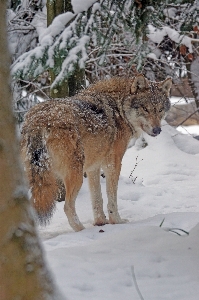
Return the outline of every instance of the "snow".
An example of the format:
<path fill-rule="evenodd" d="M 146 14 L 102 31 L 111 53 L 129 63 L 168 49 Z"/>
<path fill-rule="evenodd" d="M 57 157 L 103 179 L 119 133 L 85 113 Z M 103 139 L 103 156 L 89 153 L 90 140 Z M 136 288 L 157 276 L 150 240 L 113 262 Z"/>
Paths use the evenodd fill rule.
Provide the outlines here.
<path fill-rule="evenodd" d="M 47 26 L 46 21 L 46 14 L 42 12 L 38 12 L 37 15 L 36 13 L 31 24 L 36 28 L 38 36 L 41 36 L 45 30 Z"/>
<path fill-rule="evenodd" d="M 150 52 L 152 53 L 148 53 L 147 56 L 149 58 L 156 60 L 158 59 L 156 55 L 157 54 Z"/>
<path fill-rule="evenodd" d="M 110 300 L 136 300 L 140 299 L 136 286 L 136 282 L 144 299 L 151 300 L 197 300 L 199 292 L 199 257 L 198 253 L 199 245 L 199 203 L 198 199 L 199 189 L 199 141 L 190 136 L 181 133 L 163 122 L 161 134 L 155 138 L 145 135 L 135 142 L 135 146 L 129 147 L 123 159 L 118 191 L 118 206 L 121 217 L 130 221 L 128 223 L 117 225 L 106 225 L 102 227 L 94 227 L 92 223 L 93 219 L 88 187 L 86 177 L 76 202 L 77 212 L 86 229 L 80 232 L 73 232 L 63 211 L 63 202 L 57 204 L 57 209 L 50 224 L 45 227 L 40 227 L 39 231 L 46 254 L 47 262 L 62 293 L 67 299 L 80 300 L 94 299 L 99 300 L 103 299 Z M 107 202 L 105 190 L 105 178 L 101 178 L 102 192 L 105 200 L 104 209 L 106 214 Z M 169 231 L 175 227 L 189 232 L 189 235 L 179 230 Z M 134 268 L 134 275 L 131 273 Z"/>
<path fill-rule="evenodd" d="M 181 104 L 185 104 L 193 102 L 195 102 L 194 98 L 182 97 L 178 97 L 172 96 L 170 100 L 171 101 L 171 105 L 175 105 L 176 104 L 180 105 Z"/>
<path fill-rule="evenodd" d="M 98 1 L 96 0 L 86 0 L 82 1 L 76 0 L 72 0 L 71 3 L 72 3 L 73 11 L 77 14 L 84 11 L 87 11 L 89 7 L 90 7 L 96 2 Z"/>
<path fill-rule="evenodd" d="M 180 35 L 176 30 L 171 28 L 167 26 L 164 26 L 160 29 L 155 28 L 153 25 L 148 25 L 148 28 L 149 32 L 147 35 L 150 40 L 154 42 L 159 44 L 160 43 L 163 41 L 164 37 L 168 35 L 169 38 L 173 41 L 178 44 L 182 44 L 186 46 L 191 54 L 193 51 L 192 45 L 192 41 L 193 39 L 189 37 L 184 35 Z"/>
<path fill-rule="evenodd" d="M 176 129 L 179 131 L 184 134 L 187 134 L 195 136 L 199 136 L 199 132 L 198 127 L 197 125 L 192 125 L 190 126 L 180 126 Z"/>
<path fill-rule="evenodd" d="M 54 19 L 51 25 L 46 28 L 39 37 L 39 41 L 43 46 L 52 44 L 52 40 L 61 32 L 65 29 L 66 24 L 68 24 L 72 19 L 75 15 L 74 14 L 70 12 L 67 12 L 59 15 L 55 18 Z"/>
<path fill-rule="evenodd" d="M 177 9 L 173 7 L 174 8 L 168 8 L 163 10 L 164 15 L 169 17 L 170 18 L 174 18 L 172 19 L 176 18 Z"/>

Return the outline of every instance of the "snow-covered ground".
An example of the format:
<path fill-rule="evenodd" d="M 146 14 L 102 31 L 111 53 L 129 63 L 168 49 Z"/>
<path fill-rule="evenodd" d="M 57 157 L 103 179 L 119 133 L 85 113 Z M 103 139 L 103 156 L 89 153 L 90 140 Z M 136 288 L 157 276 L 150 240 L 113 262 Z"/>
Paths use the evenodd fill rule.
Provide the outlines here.
<path fill-rule="evenodd" d="M 176 129 L 182 133 L 194 136 L 194 137 L 199 136 L 199 126 L 194 125 L 190 126 L 180 126 Z"/>
<path fill-rule="evenodd" d="M 46 252 L 46 258 L 49 266 L 60 289 L 67 299 L 76 300 L 137 300 L 142 299 L 136 287 L 136 281 L 144 300 L 198 300 L 199 294 L 199 147 L 199 141 L 188 135 L 183 134 L 164 123 L 162 127 L 162 133 L 156 138 L 144 135 L 145 140 L 149 146 L 143 148 L 145 143 L 140 138 L 134 146 L 128 149 L 123 160 L 118 192 L 118 204 L 121 217 L 129 220 L 129 223 L 118 225 L 108 225 L 101 227 L 95 227 L 91 224 L 93 219 L 86 177 L 76 203 L 78 214 L 86 229 L 77 233 L 72 230 L 63 211 L 63 202 L 57 204 L 57 209 L 51 222 L 47 227 L 38 229 Z M 102 191 L 105 201 L 104 208 L 106 213 L 105 179 L 101 178 Z M 182 231 L 188 231 L 189 235 Z"/>

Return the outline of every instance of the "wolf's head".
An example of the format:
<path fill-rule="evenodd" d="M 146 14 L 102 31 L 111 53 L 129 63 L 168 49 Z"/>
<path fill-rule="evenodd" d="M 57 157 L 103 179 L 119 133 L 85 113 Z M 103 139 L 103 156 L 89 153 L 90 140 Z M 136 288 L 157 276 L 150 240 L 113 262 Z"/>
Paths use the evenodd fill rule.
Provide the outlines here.
<path fill-rule="evenodd" d="M 123 104 L 123 108 L 125 115 L 129 122 L 135 130 L 139 132 L 141 129 L 151 136 L 157 136 L 161 131 L 161 120 L 165 117 L 165 113 L 170 109 L 170 103 L 169 96 L 172 83 L 172 80 L 169 78 L 161 82 L 154 82 L 148 81 L 143 75 L 139 75 L 134 78 L 130 88 L 130 95 L 125 99 Z"/>

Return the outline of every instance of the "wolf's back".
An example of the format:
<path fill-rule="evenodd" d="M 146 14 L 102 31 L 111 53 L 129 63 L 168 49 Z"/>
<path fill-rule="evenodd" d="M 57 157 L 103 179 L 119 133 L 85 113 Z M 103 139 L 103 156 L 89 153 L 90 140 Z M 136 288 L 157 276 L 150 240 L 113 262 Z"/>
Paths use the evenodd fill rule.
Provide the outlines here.
<path fill-rule="evenodd" d="M 21 144 L 23 160 L 25 163 L 26 173 L 28 177 L 29 184 L 31 192 L 31 200 L 35 209 L 37 213 L 39 222 L 41 225 L 45 225 L 50 219 L 52 215 L 54 210 L 56 197 L 58 189 L 57 182 L 55 177 L 52 171 L 52 167 L 50 159 L 46 145 L 41 133 L 38 129 L 34 131 L 34 128 L 26 128 L 29 127 L 25 120 L 22 132 L 22 140 Z"/>

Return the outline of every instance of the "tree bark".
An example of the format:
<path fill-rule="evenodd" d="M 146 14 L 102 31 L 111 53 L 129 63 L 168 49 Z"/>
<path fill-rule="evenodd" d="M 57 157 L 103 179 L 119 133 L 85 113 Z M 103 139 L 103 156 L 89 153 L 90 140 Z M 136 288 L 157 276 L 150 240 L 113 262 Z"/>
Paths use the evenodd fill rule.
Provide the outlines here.
<path fill-rule="evenodd" d="M 57 294 L 55 286 L 45 265 L 42 249 L 39 242 L 34 222 L 32 209 L 28 200 L 21 167 L 19 159 L 19 153 L 17 145 L 15 122 L 12 111 L 12 103 L 9 82 L 9 74 L 10 64 L 6 36 L 6 0 L 0 1 L 0 80 L 1 84 L 0 95 L 0 300 L 7 300 L 15 299 L 28 300 L 48 300 L 46 299 L 57 300 L 62 298 Z"/>
<path fill-rule="evenodd" d="M 76 66 L 74 74 L 68 78 L 69 94 L 69 96 L 72 96 L 76 94 L 78 90 L 79 90 L 85 87 L 85 71 L 84 69 L 80 69 L 79 66 Z"/>

